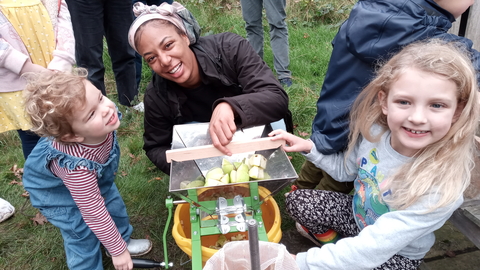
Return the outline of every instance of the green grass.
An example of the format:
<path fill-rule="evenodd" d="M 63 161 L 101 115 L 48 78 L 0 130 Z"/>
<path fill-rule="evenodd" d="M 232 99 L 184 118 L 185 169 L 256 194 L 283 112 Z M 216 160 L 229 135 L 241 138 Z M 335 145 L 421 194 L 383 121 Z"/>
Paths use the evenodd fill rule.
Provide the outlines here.
<path fill-rule="evenodd" d="M 336 33 L 339 23 L 348 16 L 348 11 L 353 5 L 353 0 L 334 1 L 320 0 L 289 0 L 287 9 L 289 28 L 290 56 L 294 85 L 287 89 L 290 99 L 290 108 L 292 112 L 297 135 L 308 136 L 311 130 L 311 124 L 316 111 L 316 104 L 331 52 L 331 41 Z M 24 162 L 20 142 L 16 132 L 0 133 L 0 150 L 2 154 L 0 161 L 0 196 L 13 204 L 17 212 L 12 218 L 0 224 L 0 269 L 67 269 L 62 239 L 58 230 L 50 224 L 35 225 L 31 219 L 37 212 L 23 196 L 24 190 L 22 186 L 11 181 L 20 181 L 11 169 L 15 165 L 22 169 Z M 118 132 L 122 155 L 116 181 L 127 207 L 134 229 L 133 238 L 150 238 L 154 243 L 154 250 L 146 257 L 163 262 L 164 255 L 162 237 L 167 215 L 165 199 L 173 194 L 168 193 L 169 177 L 155 168 L 142 151 L 143 114 L 133 111 L 125 113 L 125 107 L 119 106 L 124 116 Z M 211 34 L 228 31 L 245 36 L 244 24 L 238 0 L 184 0 L 183 4 L 193 12 L 202 27 L 202 34 Z M 174 269 L 190 269 L 189 259 L 177 246 L 169 232 L 167 242 L 169 260 L 175 264 Z M 109 56 L 105 55 L 105 61 L 107 68 L 106 83 L 108 96 L 116 102 L 117 98 Z M 283 191 L 274 196 L 282 211 L 282 230 L 291 229 L 294 224 L 282 208 L 284 204 Z M 148 66 L 144 65 L 140 99 L 151 76 Z M 273 69 L 273 58 L 268 39 L 265 42 L 265 61 Z M 300 154 L 293 153 L 292 163 L 298 172 L 304 160 Z M 105 269 L 114 269 L 109 258 L 104 258 Z M 268 25 L 264 19 L 265 37 L 268 37 Z"/>

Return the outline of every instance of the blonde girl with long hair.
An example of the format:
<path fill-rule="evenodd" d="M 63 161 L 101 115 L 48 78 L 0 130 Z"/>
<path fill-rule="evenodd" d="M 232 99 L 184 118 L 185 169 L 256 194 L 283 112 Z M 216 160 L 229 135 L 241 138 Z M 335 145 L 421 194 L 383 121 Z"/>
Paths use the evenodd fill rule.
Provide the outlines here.
<path fill-rule="evenodd" d="M 354 181 L 355 190 L 353 195 L 321 190 L 295 190 L 286 197 L 286 207 L 291 217 L 308 231 L 308 237 L 321 246 L 296 255 L 296 260 L 301 269 L 417 269 L 425 256 L 435 241 L 434 231 L 441 227 L 463 201 L 463 192 L 470 183 L 471 171 L 474 165 L 475 141 L 474 135 L 478 124 L 479 116 L 478 87 L 473 66 L 461 45 L 433 39 L 429 41 L 410 44 L 394 56 L 379 69 L 375 79 L 363 90 L 354 103 L 351 112 L 349 143 L 347 150 L 333 155 L 324 155 L 317 151 L 312 142 L 278 130 L 271 132 L 272 140 L 285 139 L 287 144 L 283 148 L 288 152 L 302 152 L 306 158 L 341 182 Z M 331 229 L 344 237 L 334 243 L 330 236 Z"/>

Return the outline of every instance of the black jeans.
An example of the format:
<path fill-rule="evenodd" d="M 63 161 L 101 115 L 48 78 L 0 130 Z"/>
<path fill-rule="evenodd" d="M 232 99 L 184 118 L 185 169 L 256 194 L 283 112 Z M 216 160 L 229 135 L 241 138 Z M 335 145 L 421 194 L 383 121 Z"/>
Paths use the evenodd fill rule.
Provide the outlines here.
<path fill-rule="evenodd" d="M 88 78 L 92 83 L 96 87 L 106 96 L 104 78 L 105 68 L 103 62 L 103 36 L 106 40 L 110 56 L 117 89 L 119 103 L 129 107 L 138 93 L 135 80 L 135 56 L 134 51 L 130 46 L 128 42 L 128 31 L 133 20 L 132 0 L 66 0 L 68 5 L 71 16 L 72 24 L 76 41 L 76 59 L 78 67 L 85 67 L 88 71 Z"/>
<path fill-rule="evenodd" d="M 26 160 L 29 155 L 36 145 L 40 137 L 36 134 L 31 131 L 28 130 L 26 131 L 18 129 L 17 131 L 21 140 L 23 154 L 25 159 Z"/>

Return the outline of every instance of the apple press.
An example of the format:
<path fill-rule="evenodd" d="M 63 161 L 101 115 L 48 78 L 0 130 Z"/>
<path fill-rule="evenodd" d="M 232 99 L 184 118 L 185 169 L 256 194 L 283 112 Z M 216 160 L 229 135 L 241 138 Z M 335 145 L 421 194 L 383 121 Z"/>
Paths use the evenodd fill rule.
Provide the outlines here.
<path fill-rule="evenodd" d="M 240 234 L 246 238 L 250 235 L 255 235 L 254 239 L 248 239 L 258 244 L 258 240 L 262 241 L 279 242 L 281 235 L 280 225 L 281 221 L 277 205 L 272 196 L 298 177 L 287 155 L 280 146 L 285 141 L 272 141 L 266 136 L 271 130 L 270 125 L 260 126 L 238 130 L 234 135 L 231 143 L 227 147 L 233 152 L 232 156 L 225 156 L 213 146 L 208 131 L 209 123 L 199 123 L 196 124 L 175 125 L 173 130 L 172 149 L 166 152 L 167 161 L 171 163 L 169 191 L 183 200 L 174 201 L 170 197 L 166 201 L 166 205 L 169 210 L 169 214 L 164 233 L 164 250 L 165 260 L 164 267 L 168 269 L 172 264 L 167 262 L 166 237 L 174 205 L 176 205 L 174 226 L 172 233 L 178 246 L 192 258 L 192 270 L 199 270 L 216 250 L 209 248 L 221 235 L 228 236 Z M 223 166 L 224 159 L 233 164 L 247 160 L 254 154 L 261 154 L 267 161 L 264 169 L 266 178 L 261 180 L 255 179 L 240 183 L 224 183 L 214 186 L 203 186 L 186 188 L 180 184 L 185 181 L 191 181 L 205 177 L 210 169 Z M 258 260 L 258 254 L 251 254 L 252 262 Z M 249 232 L 249 228 L 255 228 L 256 233 Z M 273 238 L 272 234 L 273 230 L 278 231 Z M 253 227 L 247 225 L 257 224 Z"/>

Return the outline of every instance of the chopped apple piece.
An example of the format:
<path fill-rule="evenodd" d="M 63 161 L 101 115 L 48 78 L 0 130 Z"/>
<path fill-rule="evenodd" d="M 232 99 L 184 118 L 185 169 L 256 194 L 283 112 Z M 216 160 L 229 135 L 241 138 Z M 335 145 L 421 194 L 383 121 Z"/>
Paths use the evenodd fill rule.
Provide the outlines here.
<path fill-rule="evenodd" d="M 214 186 L 223 185 L 223 183 L 218 180 L 214 179 L 211 179 L 207 178 L 206 182 L 205 180 L 205 185 L 203 186 Z"/>
<path fill-rule="evenodd" d="M 205 181 L 201 180 L 195 180 L 191 182 L 185 187 L 187 188 L 191 188 L 200 187 L 205 185 Z"/>
<path fill-rule="evenodd" d="M 222 163 L 222 169 L 224 174 L 228 174 L 234 169 L 234 165 L 229 161 L 227 159 L 223 158 Z"/>
<path fill-rule="evenodd" d="M 208 179 L 212 179 L 219 180 L 223 177 L 224 173 L 222 169 L 223 168 L 216 167 L 211 169 L 206 173 L 205 178 Z"/>
<path fill-rule="evenodd" d="M 243 171 L 237 171 L 237 176 L 236 183 L 248 182 L 250 179 L 248 172 L 249 171 L 245 171 L 241 170 Z"/>
<path fill-rule="evenodd" d="M 236 183 L 237 181 L 237 172 L 236 170 L 232 170 L 229 175 L 230 177 L 230 183 Z"/>
<path fill-rule="evenodd" d="M 220 180 L 220 182 L 222 182 L 224 184 L 228 184 L 230 183 L 230 179 L 229 174 L 225 174 Z"/>
<path fill-rule="evenodd" d="M 264 178 L 264 172 L 263 168 L 257 166 L 253 166 L 249 171 L 249 177 L 254 178 L 252 179 L 260 180 Z"/>
<path fill-rule="evenodd" d="M 180 189 L 184 189 L 188 187 L 187 186 L 192 182 L 187 180 L 186 181 L 182 181 L 180 184 Z"/>
<path fill-rule="evenodd" d="M 263 155 L 259 154 L 254 154 L 249 158 L 249 162 L 248 162 L 251 167 L 253 166 L 257 166 L 263 169 L 267 168 L 266 167 L 267 160 Z"/>

